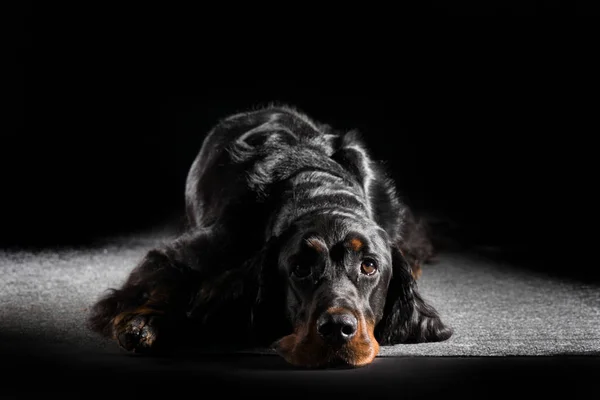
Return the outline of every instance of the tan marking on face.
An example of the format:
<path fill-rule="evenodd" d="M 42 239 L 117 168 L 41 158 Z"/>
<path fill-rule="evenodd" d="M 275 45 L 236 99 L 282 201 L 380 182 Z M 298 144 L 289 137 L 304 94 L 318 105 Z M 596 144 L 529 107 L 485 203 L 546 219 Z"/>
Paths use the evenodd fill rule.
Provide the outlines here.
<path fill-rule="evenodd" d="M 316 332 L 316 319 L 312 318 L 309 324 L 299 324 L 293 333 L 280 339 L 275 345 L 277 351 L 288 363 L 298 366 L 312 368 L 324 366 L 331 361 L 341 360 L 351 366 L 360 367 L 371 363 L 379 352 L 379 345 L 374 336 L 374 323 L 366 320 L 361 314 L 358 319 L 357 334 L 346 344 L 337 349 L 328 346 Z M 334 307 L 326 311 L 333 314 L 350 311 L 343 308 Z"/>
<path fill-rule="evenodd" d="M 297 366 L 312 368 L 318 367 L 324 362 L 323 358 L 327 358 L 327 355 L 323 353 L 322 343 L 318 339 L 317 335 L 311 333 L 307 324 L 302 324 L 297 326 L 294 333 L 284 337 L 276 343 L 276 350 L 288 363 Z"/>
<path fill-rule="evenodd" d="M 353 250 L 357 252 L 361 250 L 364 245 L 364 244 L 361 240 L 357 238 L 354 238 L 349 241 L 350 246 L 352 249 Z"/>
<path fill-rule="evenodd" d="M 362 315 L 358 322 L 358 331 L 356 335 L 343 350 L 345 351 L 344 357 L 348 364 L 358 367 L 364 366 L 371 363 L 375 358 L 379 351 L 380 347 L 374 336 L 374 330 L 375 324 L 371 321 L 367 321 Z"/>

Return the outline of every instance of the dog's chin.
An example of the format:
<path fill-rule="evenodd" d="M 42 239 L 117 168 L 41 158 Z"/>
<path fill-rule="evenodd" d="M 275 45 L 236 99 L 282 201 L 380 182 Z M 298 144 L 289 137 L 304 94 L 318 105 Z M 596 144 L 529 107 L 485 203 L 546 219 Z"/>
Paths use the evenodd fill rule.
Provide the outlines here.
<path fill-rule="evenodd" d="M 334 346 L 327 345 L 321 340 L 315 337 L 302 337 L 295 333 L 282 338 L 275 342 L 272 346 L 280 356 L 284 358 L 287 362 L 297 367 L 306 368 L 353 368 L 366 366 L 371 363 L 379 352 L 379 344 L 374 340 L 361 340 L 342 345 Z"/>

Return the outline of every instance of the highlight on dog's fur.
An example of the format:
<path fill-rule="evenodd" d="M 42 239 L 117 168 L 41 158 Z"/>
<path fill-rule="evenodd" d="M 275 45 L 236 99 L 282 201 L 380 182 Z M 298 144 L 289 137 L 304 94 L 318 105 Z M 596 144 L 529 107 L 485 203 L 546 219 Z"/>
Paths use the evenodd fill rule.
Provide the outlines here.
<path fill-rule="evenodd" d="M 416 281 L 420 274 L 420 266 L 431 257 L 433 250 L 424 228 L 400 199 L 393 181 L 372 157 L 358 132 L 338 132 L 289 107 L 271 106 L 231 116 L 219 122 L 207 136 L 188 174 L 185 192 L 188 229 L 170 244 L 148 251 L 120 288 L 110 290 L 94 306 L 88 322 L 93 330 L 116 341 L 124 349 L 135 352 L 156 353 L 182 347 L 211 346 L 273 346 L 286 361 L 302 367 L 320 367 L 334 365 L 362 366 L 371 363 L 382 345 L 447 340 L 453 332 L 441 320 L 437 312 L 418 292 Z"/>

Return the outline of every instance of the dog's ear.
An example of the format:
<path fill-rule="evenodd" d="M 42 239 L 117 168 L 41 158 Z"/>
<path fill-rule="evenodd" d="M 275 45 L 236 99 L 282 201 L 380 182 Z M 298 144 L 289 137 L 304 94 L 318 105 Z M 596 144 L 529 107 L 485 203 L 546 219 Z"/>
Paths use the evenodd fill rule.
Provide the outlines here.
<path fill-rule="evenodd" d="M 442 322 L 436 310 L 423 299 L 417 289 L 417 284 L 411 272 L 411 268 L 399 249 L 393 246 L 392 251 L 393 271 L 387 294 L 383 316 L 376 328 L 375 335 L 381 345 L 391 345 L 401 343 L 413 343 L 443 341 L 449 338 L 453 333 L 452 329 Z"/>
<path fill-rule="evenodd" d="M 268 242 L 254 261 L 254 268 L 256 275 L 257 290 L 252 309 L 251 321 L 253 342 L 268 346 L 275 340 L 291 332 L 291 326 L 287 318 L 286 297 L 286 283 L 279 270 L 278 259 L 282 241 L 281 237 L 273 237 Z"/>
<path fill-rule="evenodd" d="M 273 260 L 278 253 L 277 240 L 273 239 L 247 259 L 239 267 L 228 269 L 214 276 L 206 277 L 189 306 L 188 317 L 192 320 L 200 322 L 198 336 L 209 341 L 211 337 L 218 336 L 219 342 L 232 343 L 241 346 L 249 345 L 261 340 L 262 331 L 267 329 L 269 324 L 276 320 L 278 316 L 285 313 L 275 313 L 277 307 L 286 303 L 277 297 L 277 286 L 273 280 L 276 272 Z"/>

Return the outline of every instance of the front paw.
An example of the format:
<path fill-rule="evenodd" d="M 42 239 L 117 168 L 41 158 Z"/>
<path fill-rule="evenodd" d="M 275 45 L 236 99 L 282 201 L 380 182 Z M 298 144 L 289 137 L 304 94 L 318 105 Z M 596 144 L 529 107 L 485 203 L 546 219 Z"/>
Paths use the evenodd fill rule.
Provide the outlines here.
<path fill-rule="evenodd" d="M 136 353 L 146 353 L 155 352 L 160 349 L 161 339 L 161 323 L 163 318 L 160 314 L 144 313 L 134 311 L 132 312 L 125 312 L 118 315 L 113 322 L 113 337 L 123 349 Z"/>

